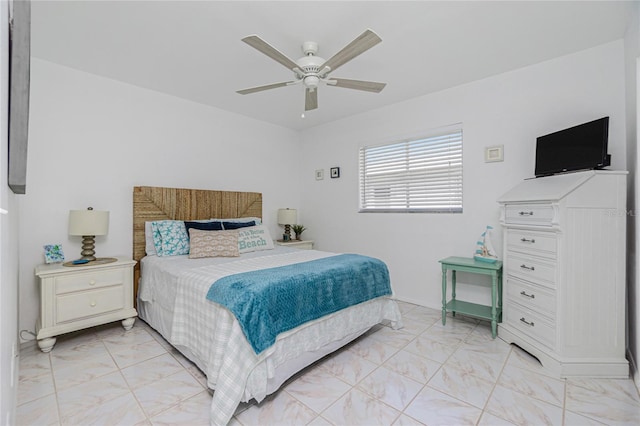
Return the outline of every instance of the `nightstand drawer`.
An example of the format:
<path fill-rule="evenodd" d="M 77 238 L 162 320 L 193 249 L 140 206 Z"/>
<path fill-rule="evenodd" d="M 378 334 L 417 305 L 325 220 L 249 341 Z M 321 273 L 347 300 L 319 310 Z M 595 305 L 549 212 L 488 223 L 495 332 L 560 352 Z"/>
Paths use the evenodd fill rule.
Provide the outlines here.
<path fill-rule="evenodd" d="M 80 292 L 62 295 L 56 297 L 56 309 L 57 323 L 76 320 L 86 317 L 102 314 L 111 311 L 119 310 L 124 308 L 124 287 L 120 285 L 92 291 Z"/>
<path fill-rule="evenodd" d="M 56 277 L 55 280 L 55 294 L 61 294 L 73 292 L 122 284 L 125 278 L 124 273 L 128 271 L 121 269 L 106 270 L 97 272 L 90 272 L 73 275 Z"/>
<path fill-rule="evenodd" d="M 554 210 L 552 206 L 548 204 L 524 204 L 520 205 L 506 205 L 505 210 L 505 220 L 507 224 L 537 225 L 542 226 L 551 226 L 554 216 Z"/>

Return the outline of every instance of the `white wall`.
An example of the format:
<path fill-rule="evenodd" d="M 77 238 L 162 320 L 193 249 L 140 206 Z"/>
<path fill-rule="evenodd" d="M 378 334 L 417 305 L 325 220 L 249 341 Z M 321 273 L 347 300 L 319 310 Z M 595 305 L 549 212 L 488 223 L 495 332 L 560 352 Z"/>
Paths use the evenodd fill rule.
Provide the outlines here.
<path fill-rule="evenodd" d="M 612 156 L 612 168 L 625 170 L 625 123 L 624 48 L 622 40 L 581 52 L 341 120 L 303 132 L 302 203 L 309 238 L 313 237 L 321 250 L 364 253 L 381 258 L 388 264 L 397 298 L 436 308 L 441 308 L 441 278 L 438 260 L 451 255 L 470 256 L 473 252 L 477 238 L 488 223 L 496 228 L 494 241 L 501 255 L 502 243 L 497 198 L 521 180 L 534 175 L 535 137 L 604 116 L 610 116 L 609 152 Z M 431 129 L 458 122 L 463 122 L 464 214 L 404 214 L 358 213 L 358 150 L 361 145 L 375 144 L 425 132 Z M 488 302 L 488 291 L 477 286 L 464 286 L 457 294 L 475 301 Z M 504 162 L 484 163 L 484 147 L 504 144 Z M 331 166 L 341 166 L 341 179 L 329 179 L 326 174 Z M 325 168 L 325 180 L 316 181 L 313 171 Z"/>
<path fill-rule="evenodd" d="M 628 25 L 625 37 L 625 57 L 626 73 L 625 77 L 626 95 L 627 152 L 627 166 L 630 173 L 629 178 L 628 198 L 627 259 L 627 319 L 627 343 L 636 386 L 640 389 L 640 375 L 638 368 L 640 349 L 640 319 L 638 311 L 640 304 L 640 292 L 638 288 L 638 264 L 640 259 L 638 249 L 640 242 L 640 227 L 638 223 L 638 196 L 640 188 L 638 169 L 638 157 L 639 153 L 637 148 L 638 134 L 638 104 L 640 97 L 638 82 L 640 78 L 640 67 L 638 63 L 640 59 L 640 3 L 635 2 L 633 6 L 633 12 Z"/>
<path fill-rule="evenodd" d="M 17 349 L 18 335 L 17 331 L 18 317 L 18 240 L 17 236 L 18 220 L 17 200 L 8 187 L 7 171 L 8 159 L 8 109 L 9 71 L 8 67 L 9 49 L 8 40 L 9 28 L 9 2 L 0 2 L 0 207 L 9 211 L 6 215 L 0 213 L 0 424 L 9 425 L 14 424 L 15 416 L 17 381 L 18 376 L 17 359 L 14 355 L 14 349 Z"/>
<path fill-rule="evenodd" d="M 263 219 L 275 235 L 281 232 L 276 223 L 276 210 L 280 207 L 298 207 L 300 188 L 297 179 L 297 149 L 299 136 L 296 132 L 209 107 L 78 71 L 34 58 L 32 62 L 30 130 L 27 183 L 28 190 L 20 204 L 20 329 L 34 330 L 38 309 L 37 282 L 33 274 L 34 267 L 43 261 L 43 244 L 62 243 L 66 259 L 79 258 L 81 239 L 67 236 L 68 210 L 92 207 L 111 211 L 109 236 L 96 238 L 97 256 L 132 255 L 132 187 L 136 185 L 162 186 L 263 192 Z"/>

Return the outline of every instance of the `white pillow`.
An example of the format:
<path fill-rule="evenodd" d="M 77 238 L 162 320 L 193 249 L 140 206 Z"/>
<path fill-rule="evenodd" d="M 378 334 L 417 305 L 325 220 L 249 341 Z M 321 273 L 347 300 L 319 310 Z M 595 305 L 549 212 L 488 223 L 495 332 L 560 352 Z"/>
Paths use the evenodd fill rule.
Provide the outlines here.
<path fill-rule="evenodd" d="M 145 221 L 145 251 L 147 256 L 152 256 L 157 254 L 154 243 L 154 239 L 152 227 L 152 221 Z"/>
<path fill-rule="evenodd" d="M 274 249 L 274 244 L 268 229 L 263 225 L 243 228 L 238 229 L 238 245 L 240 254 L 257 251 Z"/>

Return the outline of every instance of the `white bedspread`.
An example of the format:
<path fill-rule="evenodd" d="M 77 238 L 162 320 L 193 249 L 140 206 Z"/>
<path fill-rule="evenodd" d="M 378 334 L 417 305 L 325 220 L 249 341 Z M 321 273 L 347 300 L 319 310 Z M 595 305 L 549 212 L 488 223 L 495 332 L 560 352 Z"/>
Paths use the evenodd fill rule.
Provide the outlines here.
<path fill-rule="evenodd" d="M 375 299 L 310 322 L 280 335 L 275 344 L 257 356 L 245 337 L 237 320 L 228 310 L 206 299 L 206 295 L 213 282 L 227 275 L 254 270 L 287 265 L 327 257 L 335 254 L 320 251 L 287 249 L 270 251 L 232 259 L 216 259 L 206 262 L 199 262 L 179 257 L 169 260 L 153 257 L 143 259 L 142 279 L 140 285 L 140 300 L 156 303 L 173 312 L 170 336 L 166 336 L 173 345 L 186 347 L 200 360 L 207 376 L 209 387 L 215 390 L 211 410 L 211 423 L 217 425 L 228 423 L 239 403 L 254 398 L 259 401 L 267 395 L 267 381 L 274 376 L 277 367 L 307 351 L 314 351 L 352 334 L 361 332 L 385 319 L 400 322 L 400 313 L 395 301 L 387 297 Z M 150 267 L 155 263 L 162 263 L 166 268 Z"/>

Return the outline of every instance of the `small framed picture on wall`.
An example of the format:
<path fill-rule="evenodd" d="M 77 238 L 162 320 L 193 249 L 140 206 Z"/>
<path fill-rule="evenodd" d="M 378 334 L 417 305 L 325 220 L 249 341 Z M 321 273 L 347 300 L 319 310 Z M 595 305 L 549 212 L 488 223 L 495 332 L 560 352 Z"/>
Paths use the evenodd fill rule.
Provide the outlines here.
<path fill-rule="evenodd" d="M 331 179 L 332 178 L 339 178 L 340 176 L 340 168 L 338 167 L 332 167 L 330 170 Z"/>

